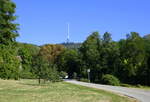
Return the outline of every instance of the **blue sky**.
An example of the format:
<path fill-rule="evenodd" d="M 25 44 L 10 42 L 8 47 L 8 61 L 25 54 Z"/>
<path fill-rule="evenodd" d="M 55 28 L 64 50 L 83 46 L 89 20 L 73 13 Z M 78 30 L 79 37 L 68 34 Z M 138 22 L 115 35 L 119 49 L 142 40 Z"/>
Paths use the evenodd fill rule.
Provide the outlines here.
<path fill-rule="evenodd" d="M 139 32 L 141 36 L 145 35 L 150 33 L 150 0 L 12 0 L 17 4 L 16 15 L 19 16 L 19 17 L 17 21 L 20 25 L 20 31 L 19 29 L 20 37 L 17 38 L 17 41 L 22 42 L 31 43 L 39 45 L 42 45 L 48 43 L 61 43 L 66 41 L 67 35 L 67 22 L 71 23 L 70 24 L 70 40 L 73 42 L 80 42 L 84 41 L 87 37 L 89 35 L 94 31 L 99 31 L 101 37 L 103 33 L 107 31 L 111 33 L 112 35 L 113 40 L 117 41 L 122 38 L 125 38 L 125 35 L 130 32 L 133 31 Z"/>

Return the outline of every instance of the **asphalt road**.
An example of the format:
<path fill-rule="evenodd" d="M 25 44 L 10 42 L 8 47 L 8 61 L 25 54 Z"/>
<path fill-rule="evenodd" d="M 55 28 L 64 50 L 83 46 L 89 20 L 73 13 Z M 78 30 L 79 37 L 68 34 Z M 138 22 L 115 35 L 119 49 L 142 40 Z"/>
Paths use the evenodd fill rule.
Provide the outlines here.
<path fill-rule="evenodd" d="M 135 98 L 141 102 L 150 102 L 150 90 L 139 89 L 135 88 L 131 88 L 116 86 L 102 85 L 98 84 L 88 83 L 72 80 L 66 80 L 66 82 L 67 82 L 80 85 L 90 87 L 104 90 L 113 92 L 117 93 L 131 97 Z"/>

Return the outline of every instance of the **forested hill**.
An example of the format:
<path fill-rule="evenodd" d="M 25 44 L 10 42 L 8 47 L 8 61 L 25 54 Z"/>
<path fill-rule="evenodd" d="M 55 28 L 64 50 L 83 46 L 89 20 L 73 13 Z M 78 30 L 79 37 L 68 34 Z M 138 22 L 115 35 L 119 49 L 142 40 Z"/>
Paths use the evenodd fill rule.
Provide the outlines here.
<path fill-rule="evenodd" d="M 73 49 L 77 49 L 81 47 L 82 43 L 77 43 L 72 42 L 68 43 L 61 43 L 62 46 L 63 44 L 66 48 Z"/>
<path fill-rule="evenodd" d="M 150 34 L 148 34 L 143 37 L 143 38 L 147 40 L 150 40 Z"/>

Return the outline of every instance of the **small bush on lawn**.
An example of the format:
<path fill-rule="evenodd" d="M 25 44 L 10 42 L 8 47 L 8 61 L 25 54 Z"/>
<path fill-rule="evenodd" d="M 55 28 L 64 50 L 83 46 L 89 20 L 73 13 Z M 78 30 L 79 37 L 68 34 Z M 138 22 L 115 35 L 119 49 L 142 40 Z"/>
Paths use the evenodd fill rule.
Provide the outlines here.
<path fill-rule="evenodd" d="M 55 69 L 51 69 L 51 71 L 49 71 L 49 73 L 48 80 L 52 82 L 57 82 L 62 81 L 60 78 L 58 71 Z"/>
<path fill-rule="evenodd" d="M 118 78 L 112 75 L 108 74 L 104 75 L 102 77 L 102 83 L 105 84 L 109 85 L 118 86 L 120 85 L 120 82 Z"/>

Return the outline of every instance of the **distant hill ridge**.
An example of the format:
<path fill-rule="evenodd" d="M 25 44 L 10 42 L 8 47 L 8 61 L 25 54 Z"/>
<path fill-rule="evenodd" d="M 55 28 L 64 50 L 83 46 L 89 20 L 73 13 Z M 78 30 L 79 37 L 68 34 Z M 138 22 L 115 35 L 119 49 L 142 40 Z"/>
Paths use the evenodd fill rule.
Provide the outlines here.
<path fill-rule="evenodd" d="M 60 43 L 63 45 L 67 48 L 72 49 L 76 49 L 80 48 L 82 43 L 77 43 L 71 42 L 69 43 Z"/>
<path fill-rule="evenodd" d="M 143 38 L 149 40 L 150 40 L 150 34 L 148 34 L 143 37 Z"/>

